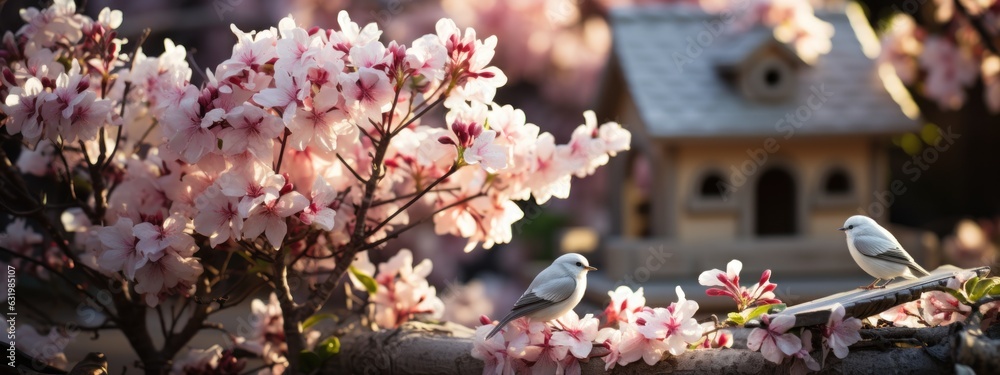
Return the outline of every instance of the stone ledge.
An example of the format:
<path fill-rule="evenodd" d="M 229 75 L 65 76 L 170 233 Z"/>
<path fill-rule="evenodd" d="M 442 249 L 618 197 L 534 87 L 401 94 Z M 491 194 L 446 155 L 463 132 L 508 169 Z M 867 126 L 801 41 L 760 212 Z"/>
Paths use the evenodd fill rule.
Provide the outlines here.
<path fill-rule="evenodd" d="M 483 363 L 471 356 L 473 330 L 452 324 L 436 325 L 421 323 L 408 323 L 399 329 L 356 333 L 341 338 L 342 352 L 326 369 L 330 373 L 380 374 L 479 374 L 483 372 Z M 951 360 L 952 346 L 949 326 L 923 329 L 893 328 L 862 331 L 867 337 L 912 337 L 932 344 L 926 348 L 896 348 L 880 349 L 875 345 L 865 345 L 875 350 L 854 349 L 843 361 L 830 356 L 827 366 L 818 374 L 953 373 L 954 366 Z M 751 329 L 734 329 L 735 342 L 742 348 L 687 351 L 678 357 L 668 357 L 654 366 L 649 366 L 641 361 L 624 366 L 617 366 L 609 373 L 618 374 L 680 373 L 733 374 L 788 373 L 790 364 L 777 365 L 765 360 L 760 353 L 745 349 L 746 336 Z M 600 358 L 594 358 L 581 364 L 582 374 L 604 374 L 604 361 Z"/>

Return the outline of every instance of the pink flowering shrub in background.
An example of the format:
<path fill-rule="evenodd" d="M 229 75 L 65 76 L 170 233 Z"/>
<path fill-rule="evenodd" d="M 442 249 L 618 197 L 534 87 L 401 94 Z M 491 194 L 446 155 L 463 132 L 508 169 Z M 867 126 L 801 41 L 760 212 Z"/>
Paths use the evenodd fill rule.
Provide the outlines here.
<path fill-rule="evenodd" d="M 1000 112 L 1000 34 L 996 24 L 1000 18 L 1000 7 L 995 0 L 976 1 L 932 1 L 925 12 L 912 12 L 910 7 L 903 7 L 904 12 L 896 12 L 887 23 L 882 38 L 882 47 L 879 61 L 892 68 L 903 83 L 936 103 L 944 110 L 959 110 L 969 100 L 983 100 L 991 113 Z M 982 81 L 984 87 L 981 98 L 969 98 L 967 93 L 978 81 Z"/>
<path fill-rule="evenodd" d="M 430 286 L 426 279 L 432 269 L 431 260 L 425 259 L 415 266 L 412 265 L 412 253 L 404 248 L 386 262 L 378 265 L 377 271 L 367 258 L 366 252 L 359 255 L 351 270 L 351 278 L 353 286 L 360 291 L 375 292 L 369 296 L 376 324 L 380 327 L 395 328 L 419 315 L 436 320 L 442 317 L 445 307 L 444 303 L 437 296 L 435 286 Z M 375 284 L 363 281 L 366 275 L 373 275 Z"/>
<path fill-rule="evenodd" d="M 202 324 L 207 317 L 250 297 L 254 284 L 274 290 L 269 303 L 253 301 L 254 332 L 232 335 L 235 345 L 262 358 L 272 372 L 310 370 L 340 347 L 335 337 L 320 341 L 311 324 L 346 272 L 368 293 L 367 310 L 378 327 L 392 328 L 418 316 L 441 317 L 443 304 L 425 278 L 432 269 L 428 260 L 413 266 L 411 253 L 403 251 L 376 270 L 366 256 L 420 223 L 433 223 L 435 232 L 467 238 L 466 251 L 511 241 L 513 224 L 524 215 L 514 202 L 534 197 L 538 202 L 569 196 L 571 176 L 585 177 L 630 145 L 630 133 L 614 122 L 600 125 L 591 111 L 566 145 L 527 120 L 520 110 L 493 102 L 496 92 L 508 79 L 492 64 L 497 37 L 479 38 L 473 29 L 460 30 L 449 18 L 438 21 L 433 31 L 408 43 L 380 42 L 382 31 L 374 24 L 358 25 L 341 11 L 337 29 L 303 28 L 288 16 L 268 30 L 244 31 L 232 26 L 236 41 L 229 59 L 203 72 L 205 83 L 193 86 L 185 48 L 167 41 L 162 56 L 148 56 L 115 35 L 123 14 L 106 9 L 95 20 L 77 13 L 72 1 L 59 1 L 45 9 L 30 8 L 20 13 L 28 25 L 3 37 L 1 90 L 4 140 L 22 144 L 22 153 L 2 156 L 4 212 L 20 217 L 8 227 L 3 252 L 42 275 L 57 273 L 98 307 L 102 321 L 87 323 L 124 329 L 148 373 L 160 373 L 198 330 L 212 327 Z M 217 350 L 207 350 L 175 370 L 233 367 Z M 165 306 L 173 315 L 159 321 L 166 340 L 158 345 L 139 321 L 152 309 L 162 315 Z M 58 197 L 41 196 L 25 179 L 26 174 L 53 183 L 67 193 Z M 112 298 L 91 297 L 103 285 L 113 285 Z M 554 336 L 577 353 L 584 350 Z"/>

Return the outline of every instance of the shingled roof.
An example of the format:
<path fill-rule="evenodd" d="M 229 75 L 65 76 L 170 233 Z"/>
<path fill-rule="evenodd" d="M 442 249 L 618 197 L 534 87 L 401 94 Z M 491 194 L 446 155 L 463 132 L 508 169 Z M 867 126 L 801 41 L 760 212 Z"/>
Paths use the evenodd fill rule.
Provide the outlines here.
<path fill-rule="evenodd" d="M 817 11 L 817 16 L 835 27 L 835 34 L 831 39 L 832 49 L 810 65 L 797 68 L 798 79 L 796 91 L 790 98 L 777 103 L 762 103 L 746 98 L 719 74 L 717 62 L 731 59 L 736 45 L 751 44 L 754 33 L 722 33 L 680 70 L 675 61 L 675 52 L 685 57 L 690 42 L 707 30 L 706 22 L 718 21 L 720 17 L 689 7 L 667 5 L 616 8 L 610 17 L 614 35 L 614 56 L 617 68 L 651 136 L 676 138 L 731 137 L 756 137 L 784 134 L 776 129 L 776 123 L 806 104 L 807 98 L 820 87 L 829 92 L 829 97 L 795 133 L 806 135 L 866 134 L 889 134 L 915 130 L 918 125 L 916 120 L 907 117 L 897 102 L 891 97 L 878 73 L 877 64 L 863 52 L 862 45 L 845 13 Z M 745 38 L 745 44 L 733 38 Z"/>

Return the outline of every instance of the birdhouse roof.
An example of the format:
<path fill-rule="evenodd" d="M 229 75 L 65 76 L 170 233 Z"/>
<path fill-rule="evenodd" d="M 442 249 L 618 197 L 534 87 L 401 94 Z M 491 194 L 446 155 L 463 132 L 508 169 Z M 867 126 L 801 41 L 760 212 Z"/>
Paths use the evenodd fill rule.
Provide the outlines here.
<path fill-rule="evenodd" d="M 807 135 L 891 134 L 915 130 L 919 123 L 904 114 L 904 108 L 915 118 L 916 110 L 908 93 L 891 70 L 880 73 L 872 54 L 878 42 L 867 23 L 858 26 L 866 29 L 856 31 L 844 12 L 817 11 L 817 17 L 833 25 L 835 31 L 830 52 L 796 69 L 797 85 L 789 98 L 775 103 L 763 103 L 747 98 L 720 74 L 720 64 L 730 64 L 759 50 L 762 43 L 772 43 L 772 37 L 755 30 L 741 33 L 730 32 L 728 24 L 722 33 L 712 37 L 710 23 L 723 19 L 688 6 L 669 6 L 618 7 L 611 12 L 610 20 L 613 30 L 615 64 L 649 134 L 654 137 L 684 138 L 773 136 L 787 134 L 789 114 L 793 119 L 809 117 L 794 132 Z M 808 100 L 812 94 L 826 97 L 821 105 L 810 108 Z M 862 38 L 869 38 L 866 52 L 862 47 Z M 684 58 L 691 58 L 685 65 L 674 62 Z"/>
<path fill-rule="evenodd" d="M 796 65 L 807 66 L 808 64 L 799 57 L 793 49 L 776 39 L 771 29 L 764 27 L 754 27 L 736 36 L 720 38 L 714 41 L 720 45 L 713 52 L 712 63 L 721 68 L 735 67 L 750 59 L 752 55 L 765 48 L 772 47 L 783 57 Z"/>

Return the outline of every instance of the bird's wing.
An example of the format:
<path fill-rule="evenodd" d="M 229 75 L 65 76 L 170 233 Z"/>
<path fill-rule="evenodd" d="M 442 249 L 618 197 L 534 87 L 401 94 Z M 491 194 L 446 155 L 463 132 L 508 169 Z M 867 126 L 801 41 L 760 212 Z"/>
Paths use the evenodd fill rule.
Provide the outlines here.
<path fill-rule="evenodd" d="M 576 288 L 576 282 L 575 278 L 568 276 L 563 276 L 550 279 L 541 283 L 533 288 L 529 288 L 518 300 L 515 304 L 513 310 L 516 311 L 520 309 L 538 304 L 547 305 L 560 302 L 570 297 Z"/>
<path fill-rule="evenodd" d="M 505 325 L 514 320 L 540 310 L 567 299 L 572 295 L 576 288 L 576 279 L 570 276 L 555 277 L 549 279 L 543 278 L 541 273 L 533 282 L 529 288 L 517 301 L 512 309 L 487 336 L 487 340 L 501 330 Z"/>
<path fill-rule="evenodd" d="M 857 251 L 866 256 L 895 263 L 911 266 L 915 263 L 911 256 L 896 242 L 878 236 L 865 235 L 854 238 L 854 245 Z"/>

